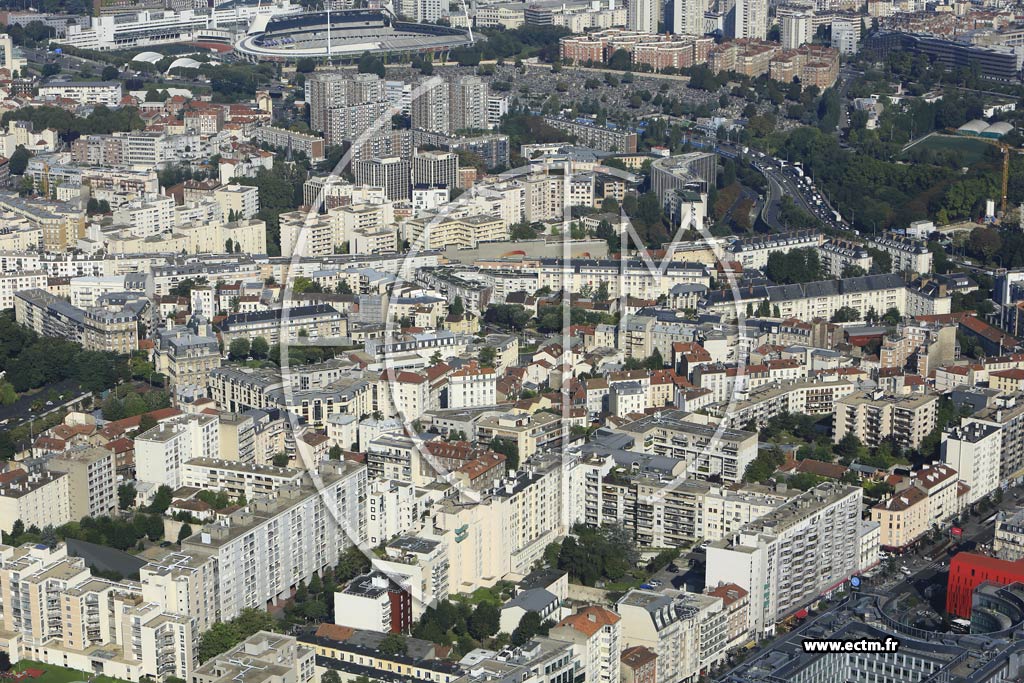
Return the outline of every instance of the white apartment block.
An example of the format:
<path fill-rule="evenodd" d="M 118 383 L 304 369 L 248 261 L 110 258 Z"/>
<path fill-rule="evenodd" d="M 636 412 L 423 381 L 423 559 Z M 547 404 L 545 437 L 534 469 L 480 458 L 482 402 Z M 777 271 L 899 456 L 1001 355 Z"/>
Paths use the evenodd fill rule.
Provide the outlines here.
<path fill-rule="evenodd" d="M 969 505 L 990 494 L 1000 486 L 1000 465 L 1002 450 L 1002 442 L 1000 429 L 993 425 L 980 422 L 972 422 L 943 432 L 941 446 L 942 463 L 959 472 L 959 479 L 970 487 L 964 502 Z"/>
<path fill-rule="evenodd" d="M 448 378 L 448 408 L 470 408 L 495 405 L 497 402 L 496 393 L 497 377 L 494 369 L 480 366 L 477 362 L 473 361 L 462 368 L 450 374 Z"/>
<path fill-rule="evenodd" d="M 536 264 L 538 271 L 538 284 L 540 288 L 549 287 L 554 291 L 565 289 L 576 292 L 587 286 L 595 289 L 607 282 L 610 298 L 615 299 L 626 295 L 643 299 L 656 299 L 663 295 L 668 296 L 672 288 L 680 284 L 710 284 L 710 276 L 704 264 L 674 262 L 653 265 L 650 269 L 644 261 L 584 260 L 580 259 L 542 258 Z"/>
<path fill-rule="evenodd" d="M 48 526 L 57 527 L 72 520 L 70 506 L 70 477 L 63 473 L 46 471 L 35 473 L 28 473 L 23 470 L 16 469 L 6 473 L 5 477 L 0 483 L 0 533 L 10 533 L 15 521 L 21 520 L 26 528 L 33 526 L 42 529 Z"/>
<path fill-rule="evenodd" d="M 416 487 L 412 483 L 395 479 L 384 479 L 374 478 L 370 483 L 367 490 L 365 515 L 367 528 L 366 535 L 369 544 L 375 547 L 405 533 L 416 529 L 418 508 L 417 502 L 418 496 Z"/>
<path fill-rule="evenodd" d="M 183 485 L 182 471 L 185 463 L 196 458 L 216 458 L 219 452 L 219 423 L 216 416 L 196 414 L 182 416 L 165 421 L 140 435 L 135 440 L 136 478 L 140 481 L 158 487 L 162 485 L 175 489 Z"/>
<path fill-rule="evenodd" d="M 938 396 L 929 394 L 917 395 L 891 395 L 878 390 L 870 394 L 863 392 L 853 393 L 836 401 L 833 436 L 836 444 L 848 433 L 855 435 L 863 444 L 873 447 L 892 436 L 904 448 L 917 448 L 925 437 L 935 428 L 937 420 Z"/>
<path fill-rule="evenodd" d="M 886 234 L 873 238 L 870 242 L 871 246 L 889 255 L 892 261 L 892 272 L 897 273 L 908 272 L 912 274 L 930 273 L 932 269 L 932 254 L 924 241 L 896 234 Z"/>
<path fill-rule="evenodd" d="M 802 230 L 736 239 L 726 249 L 731 259 L 737 261 L 746 269 L 764 269 L 767 265 L 769 256 L 773 253 L 786 253 L 792 250 L 808 248 L 817 248 L 824 242 L 824 238 L 819 232 L 812 230 Z"/>
<path fill-rule="evenodd" d="M 488 585 L 510 572 L 525 574 L 542 555 L 545 547 L 567 531 L 562 508 L 562 480 L 561 463 L 552 458 L 534 464 L 486 494 L 480 502 L 468 504 L 446 501 L 439 506 L 434 517 L 434 526 L 446 547 L 450 567 L 449 590 L 453 592 L 471 592 L 481 586 Z"/>
<path fill-rule="evenodd" d="M 161 603 L 147 600 L 139 584 L 134 582 L 118 582 L 93 577 L 83 559 L 68 556 L 64 543 L 51 549 L 44 545 L 27 544 L 18 548 L 0 545 L 0 622 L 5 632 L 5 649 L 12 662 L 28 660 L 85 671 L 135 682 L 144 679 L 163 680 L 170 676 L 186 678 L 197 663 L 195 648 L 200 633 L 188 612 L 171 612 Z"/>
<path fill-rule="evenodd" d="M 859 569 L 860 552 L 859 539 L 863 489 L 826 482 L 797 497 L 728 538 L 712 543 L 707 550 L 707 586 L 733 582 L 751 593 L 752 621 L 756 633 L 771 634 L 778 619 L 794 612 L 845 581 Z"/>
<path fill-rule="evenodd" d="M 340 552 L 352 545 L 366 541 L 364 508 L 361 502 L 366 493 L 366 470 L 364 466 L 344 461 L 323 461 L 320 466 L 321 486 L 282 487 L 275 498 L 256 498 L 246 507 L 227 518 L 202 527 L 201 531 L 183 542 L 182 553 L 210 557 L 215 564 L 218 580 L 214 597 L 217 619 L 224 621 L 234 618 L 245 608 L 264 609 L 269 604 L 290 598 L 294 589 L 303 581 L 308 582 L 313 573 L 335 564 Z"/>
<path fill-rule="evenodd" d="M 0 274 L 0 310 L 13 309 L 15 305 L 15 293 L 21 291 L 32 289 L 46 289 L 48 277 L 45 271 L 35 270 Z"/>
<path fill-rule="evenodd" d="M 68 475 L 69 505 L 72 520 L 78 520 L 87 516 L 95 517 L 111 514 L 117 509 L 117 478 L 115 456 L 114 452 L 100 447 L 80 447 L 65 451 L 49 459 L 46 464 L 48 469 L 55 472 L 63 472 Z"/>
<path fill-rule="evenodd" d="M 110 82 L 51 82 L 40 86 L 38 93 L 41 98 L 50 98 L 71 100 L 81 104 L 104 105 L 110 107 L 119 106 L 122 98 L 122 86 L 120 82 L 114 81 Z"/>
<path fill-rule="evenodd" d="M 188 460 L 182 467 L 182 486 L 223 492 L 236 499 L 243 495 L 248 501 L 258 496 L 274 496 L 282 487 L 300 485 L 305 475 L 301 470 L 291 468 L 219 459 L 201 456 Z"/>

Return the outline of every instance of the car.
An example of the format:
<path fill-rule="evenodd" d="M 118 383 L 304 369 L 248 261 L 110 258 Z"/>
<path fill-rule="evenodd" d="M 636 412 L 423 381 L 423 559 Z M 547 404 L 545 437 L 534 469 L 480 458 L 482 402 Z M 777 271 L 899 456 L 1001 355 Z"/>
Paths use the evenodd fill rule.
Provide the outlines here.
<path fill-rule="evenodd" d="M 639 586 L 640 589 L 649 590 L 654 588 L 654 586 L 648 583 L 644 583 Z"/>
<path fill-rule="evenodd" d="M 160 549 L 161 548 L 166 548 L 171 546 L 173 544 L 169 541 L 165 541 L 159 544 Z"/>
<path fill-rule="evenodd" d="M 904 575 L 908 577 L 912 575 L 913 573 L 908 567 L 904 566 L 900 568 L 900 572 L 904 574 Z"/>
<path fill-rule="evenodd" d="M 674 563 L 667 565 L 667 570 L 674 573 L 679 571 L 679 567 Z"/>
<path fill-rule="evenodd" d="M 651 580 L 647 583 L 651 586 L 656 588 L 662 585 L 662 582 L 659 580 Z"/>

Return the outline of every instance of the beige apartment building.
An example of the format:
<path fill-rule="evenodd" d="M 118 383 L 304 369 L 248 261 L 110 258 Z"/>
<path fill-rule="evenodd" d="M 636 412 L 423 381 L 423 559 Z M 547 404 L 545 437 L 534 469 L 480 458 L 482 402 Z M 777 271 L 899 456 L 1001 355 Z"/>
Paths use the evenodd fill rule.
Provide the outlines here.
<path fill-rule="evenodd" d="M 113 513 L 117 507 L 117 478 L 114 452 L 100 447 L 83 447 L 65 451 L 49 460 L 47 466 L 51 471 L 67 473 L 68 477 L 69 501 L 70 514 L 73 520 L 79 520 L 87 516 L 95 517 Z"/>
<path fill-rule="evenodd" d="M 0 532 L 10 533 L 15 521 L 21 520 L 26 527 L 36 526 L 40 529 L 50 526 L 57 527 L 72 520 L 70 506 L 69 476 L 61 472 L 51 472 L 29 473 L 20 468 L 0 474 Z"/>
<path fill-rule="evenodd" d="M 27 544 L 17 548 L 0 545 L 0 644 L 15 662 L 26 659 L 136 682 L 145 677 L 161 681 L 170 676 L 186 678 L 197 663 L 193 647 L 199 641 L 191 617 L 167 612 L 160 603 L 147 601 L 138 583 L 112 581 L 93 577 L 84 559 L 68 556 L 64 543 L 52 548 L 42 545 Z"/>
<path fill-rule="evenodd" d="M 840 399 L 835 403 L 834 432 L 834 442 L 838 443 L 848 434 L 854 434 L 863 444 L 873 447 L 890 437 L 905 448 L 917 448 L 925 437 L 935 428 L 937 420 L 938 397 L 934 395 L 891 395 L 877 391 L 870 393 L 855 393 Z"/>
<path fill-rule="evenodd" d="M 938 465 L 925 467 L 908 480 L 890 497 L 874 506 L 871 511 L 871 520 L 880 524 L 879 546 L 900 552 L 913 544 L 932 528 L 940 529 L 962 509 L 962 490 L 958 473 L 950 467 Z"/>

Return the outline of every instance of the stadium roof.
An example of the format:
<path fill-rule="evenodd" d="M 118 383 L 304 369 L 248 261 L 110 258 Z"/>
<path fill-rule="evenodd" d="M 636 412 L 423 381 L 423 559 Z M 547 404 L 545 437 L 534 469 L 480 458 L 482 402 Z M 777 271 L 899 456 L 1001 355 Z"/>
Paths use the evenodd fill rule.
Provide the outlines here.
<path fill-rule="evenodd" d="M 174 60 L 168 68 L 168 72 L 173 69 L 178 68 L 182 68 L 195 69 L 200 67 L 201 63 L 189 57 L 183 57 Z"/>
<path fill-rule="evenodd" d="M 144 51 L 136 55 L 131 61 L 136 62 L 143 62 L 153 64 L 157 63 L 163 59 L 163 55 L 152 51 Z"/>

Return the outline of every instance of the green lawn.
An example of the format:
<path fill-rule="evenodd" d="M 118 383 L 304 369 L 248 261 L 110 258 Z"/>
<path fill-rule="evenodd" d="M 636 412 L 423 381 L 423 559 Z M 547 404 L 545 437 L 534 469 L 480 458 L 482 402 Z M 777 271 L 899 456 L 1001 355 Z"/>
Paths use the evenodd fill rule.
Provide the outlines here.
<path fill-rule="evenodd" d="M 72 669 L 27 660 L 23 660 L 14 665 L 13 670 L 19 672 L 29 669 L 41 670 L 45 672 L 42 676 L 29 680 L 35 683 L 70 683 L 89 680 L 93 683 L 129 683 L 122 680 L 100 675 L 92 675 L 88 673 Z"/>
<path fill-rule="evenodd" d="M 955 152 L 962 160 L 962 166 L 972 166 L 982 160 L 992 147 L 992 145 L 972 137 L 931 134 L 910 148 L 901 156 L 905 157 L 910 153 L 916 150 L 926 149 L 935 151 L 946 150 Z"/>

